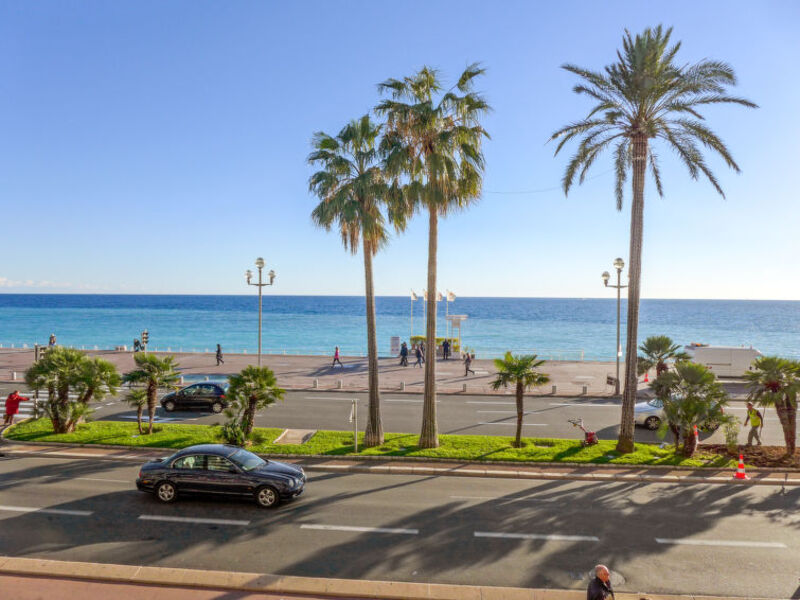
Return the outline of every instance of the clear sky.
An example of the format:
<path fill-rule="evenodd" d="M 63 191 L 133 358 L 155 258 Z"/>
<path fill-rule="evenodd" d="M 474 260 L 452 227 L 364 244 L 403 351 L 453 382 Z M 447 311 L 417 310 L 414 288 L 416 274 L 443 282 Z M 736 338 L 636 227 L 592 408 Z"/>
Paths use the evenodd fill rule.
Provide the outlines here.
<path fill-rule="evenodd" d="M 760 104 L 759 111 L 729 105 L 705 111 L 711 126 L 728 144 L 743 173 L 736 175 L 717 158 L 709 160 L 728 196 L 723 200 L 706 181 L 694 182 L 674 157 L 662 151 L 666 196 L 660 200 L 650 184 L 646 196 L 642 296 L 656 298 L 729 298 L 800 299 L 800 206 L 797 179 L 800 150 L 800 33 L 800 3 L 735 1 L 605 2 L 464 1 L 378 2 L 43 1 L 0 1 L 0 204 L 4 238 L 0 255 L 0 292 L 247 293 L 242 274 L 260 254 L 279 275 L 271 294 L 363 294 L 363 262 L 345 253 L 336 234 L 314 229 L 309 216 L 316 200 L 307 192 L 309 140 L 316 129 L 334 133 L 348 120 L 368 112 L 378 101 L 376 83 L 431 64 L 452 80 L 469 62 L 481 61 L 489 70 L 479 85 L 494 109 L 485 124 L 492 137 L 484 146 L 487 163 L 483 198 L 466 212 L 449 217 L 440 224 L 439 286 L 465 296 L 605 297 L 600 277 L 616 256 L 628 257 L 629 206 L 615 211 L 610 156 L 596 163 L 592 180 L 565 197 L 558 187 L 568 154 L 555 158 L 547 137 L 559 127 L 586 114 L 589 101 L 570 92 L 576 78 L 558 68 L 565 61 L 597 69 L 613 61 L 625 27 L 635 32 L 658 23 L 674 26 L 674 38 L 684 41 L 678 60 L 723 59 L 734 67 L 740 80 L 735 92 Z M 426 287 L 427 222 L 419 216 L 403 236 L 395 237 L 375 261 L 376 293 L 395 296 Z"/>

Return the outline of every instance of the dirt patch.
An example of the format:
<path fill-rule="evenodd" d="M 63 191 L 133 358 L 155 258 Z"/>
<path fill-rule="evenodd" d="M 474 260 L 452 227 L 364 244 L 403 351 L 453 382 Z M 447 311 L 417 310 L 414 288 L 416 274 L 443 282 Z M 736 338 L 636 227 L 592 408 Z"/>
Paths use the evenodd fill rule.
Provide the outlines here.
<path fill-rule="evenodd" d="M 740 453 L 744 455 L 744 460 L 746 464 L 758 467 L 777 468 L 800 468 L 800 450 L 797 450 L 792 458 L 787 457 L 785 447 L 781 446 L 758 446 L 748 447 L 739 445 L 737 452 L 734 454 L 730 453 L 725 445 L 715 444 L 700 444 L 698 450 L 711 453 L 726 457 L 737 458 Z"/>

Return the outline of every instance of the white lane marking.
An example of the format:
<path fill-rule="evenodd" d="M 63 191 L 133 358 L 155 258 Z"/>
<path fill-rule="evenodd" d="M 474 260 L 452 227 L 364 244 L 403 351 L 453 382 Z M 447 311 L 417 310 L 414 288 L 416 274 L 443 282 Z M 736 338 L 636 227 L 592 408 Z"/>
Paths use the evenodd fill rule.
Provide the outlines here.
<path fill-rule="evenodd" d="M 531 539 L 557 541 L 592 541 L 596 542 L 600 539 L 594 536 L 574 535 L 544 534 L 500 533 L 502 532 L 490 532 L 474 531 L 474 537 L 493 538 L 520 539 Z"/>
<path fill-rule="evenodd" d="M 370 527 L 348 526 L 326 525 L 302 524 L 301 529 L 337 531 L 376 533 L 389 533 L 396 534 L 417 535 L 420 531 L 416 529 L 390 528 Z"/>
<path fill-rule="evenodd" d="M 607 404 L 585 403 L 552 403 L 551 401 L 550 406 L 573 406 L 582 408 L 589 407 L 616 407 L 618 408 L 622 405 L 618 404 Z"/>
<path fill-rule="evenodd" d="M 228 525 L 245 526 L 250 524 L 249 520 L 210 519 L 206 518 L 175 517 L 171 516 L 149 515 L 139 515 L 138 520 L 161 521 L 187 523 L 210 524 Z"/>
<path fill-rule="evenodd" d="M 423 403 L 424 401 L 425 400 L 409 399 L 385 399 L 386 402 L 396 402 L 417 403 Z M 436 400 L 437 404 L 442 402 L 440 400 Z"/>
<path fill-rule="evenodd" d="M 494 410 L 478 410 L 477 413 L 484 413 L 505 414 L 517 414 L 516 411 Z M 534 414 L 534 411 L 526 411 L 522 413 L 525 414 Z"/>
<path fill-rule="evenodd" d="M 343 395 L 339 396 L 307 396 L 302 399 L 309 400 L 327 399 L 332 400 L 346 400 L 352 402 L 353 399 L 361 400 L 361 398 L 357 396 L 352 396 Z"/>
<path fill-rule="evenodd" d="M 119 483 L 131 483 L 130 480 L 109 479 L 103 478 L 82 477 L 66 478 L 66 477 L 62 479 L 74 479 L 94 481 L 103 481 Z"/>
<path fill-rule="evenodd" d="M 515 405 L 515 402 L 499 401 L 467 401 L 466 404 L 480 404 L 487 405 L 485 404 L 494 405 Z"/>
<path fill-rule="evenodd" d="M 775 542 L 741 541 L 731 540 L 709 540 L 681 538 L 677 539 L 655 538 L 655 541 L 660 544 L 683 545 L 720 546 L 745 547 L 774 548 L 786 548 L 786 544 Z"/>
<path fill-rule="evenodd" d="M 481 422 L 476 425 L 498 425 L 517 426 L 516 422 Z M 536 423 L 523 423 L 522 426 L 548 426 L 548 424 Z"/>
<path fill-rule="evenodd" d="M 52 514 L 76 516 L 89 516 L 93 514 L 93 511 L 70 510 L 30 507 L 12 506 L 0 505 L 0 511 L 31 513 L 39 513 Z"/>

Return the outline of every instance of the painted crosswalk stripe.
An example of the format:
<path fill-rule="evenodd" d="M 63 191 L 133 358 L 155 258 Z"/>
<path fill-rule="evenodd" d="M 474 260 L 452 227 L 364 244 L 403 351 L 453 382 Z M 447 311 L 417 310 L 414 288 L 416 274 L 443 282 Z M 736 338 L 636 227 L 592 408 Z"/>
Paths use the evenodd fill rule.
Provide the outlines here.
<path fill-rule="evenodd" d="M 476 413 L 481 413 L 502 414 L 517 414 L 517 411 L 499 410 L 480 410 Z M 526 411 L 522 414 L 533 414 L 537 411 Z"/>
<path fill-rule="evenodd" d="M 485 538 L 523 539 L 547 540 L 552 541 L 592 541 L 596 542 L 600 539 L 594 536 L 578 535 L 544 534 L 507 533 L 497 532 L 492 532 L 474 531 L 474 537 Z"/>
<path fill-rule="evenodd" d="M 736 547 L 780 548 L 786 548 L 786 544 L 776 542 L 741 541 L 733 540 L 710 540 L 683 538 L 674 539 L 662 538 L 655 538 L 655 541 L 660 544 L 679 545 L 725 546 Z"/>
<path fill-rule="evenodd" d="M 37 513 L 63 515 L 74 516 L 89 516 L 93 514 L 93 511 L 72 510 L 45 508 L 0 505 L 0 511 L 31 513 Z"/>
<path fill-rule="evenodd" d="M 390 528 L 351 526 L 327 525 L 303 524 L 300 529 L 353 532 L 376 533 L 386 533 L 395 534 L 416 535 L 420 532 L 418 529 Z"/>
<path fill-rule="evenodd" d="M 591 407 L 616 407 L 618 408 L 622 405 L 618 404 L 613 404 L 607 403 L 603 404 L 591 403 L 554 403 L 552 402 L 548 404 L 551 406 L 573 406 L 582 408 Z"/>
<path fill-rule="evenodd" d="M 250 524 L 250 520 L 240 520 L 218 519 L 183 517 L 154 515 L 139 515 L 138 520 L 174 522 L 183 523 L 230 525 L 239 526 L 245 526 Z"/>

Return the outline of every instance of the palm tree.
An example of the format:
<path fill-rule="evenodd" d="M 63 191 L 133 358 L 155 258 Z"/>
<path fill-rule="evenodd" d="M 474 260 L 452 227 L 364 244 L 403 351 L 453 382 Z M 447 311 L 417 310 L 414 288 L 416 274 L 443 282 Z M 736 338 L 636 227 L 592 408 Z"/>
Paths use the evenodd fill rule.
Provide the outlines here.
<path fill-rule="evenodd" d="M 687 353 L 680 351 L 680 346 L 674 343 L 672 339 L 664 335 L 648 337 L 638 349 L 645 355 L 638 357 L 640 366 L 639 371 L 643 373 L 655 366 L 657 377 L 668 370 L 667 361 L 689 360 L 690 356 Z"/>
<path fill-rule="evenodd" d="M 122 381 L 115 365 L 108 361 L 98 357 L 91 358 L 86 357 L 78 377 L 77 385 L 79 393 L 78 401 L 85 405 L 94 400 L 101 400 L 109 395 L 115 395 Z"/>
<path fill-rule="evenodd" d="M 381 206 L 386 190 L 385 179 L 378 165 L 377 142 L 381 127 L 374 124 L 367 114 L 360 119 L 351 121 L 335 137 L 322 132 L 316 133 L 313 138 L 314 151 L 308 156 L 308 162 L 323 167 L 309 179 L 309 189 L 322 200 L 312 212 L 312 218 L 317 225 L 329 230 L 335 225 L 339 232 L 345 249 L 355 254 L 361 244 L 363 254 L 366 296 L 369 408 L 365 436 L 365 446 L 383 445 L 384 439 L 380 407 L 379 374 L 372 261 L 375 254 L 388 240 Z"/>
<path fill-rule="evenodd" d="M 544 364 L 545 360 L 538 360 L 536 355 L 513 356 L 511 352 L 506 352 L 504 359 L 495 359 L 494 363 L 497 370 L 496 377 L 490 386 L 495 390 L 514 384 L 516 393 L 517 424 L 515 441 L 513 447 L 521 448 L 521 438 L 524 410 L 523 403 L 524 391 L 533 387 L 543 385 L 550 381 L 547 374 L 541 373 L 535 369 Z"/>
<path fill-rule="evenodd" d="M 762 406 L 774 406 L 783 430 L 787 457 L 793 457 L 796 449 L 796 425 L 798 393 L 800 393 L 800 362 L 774 357 L 766 356 L 757 358 L 753 364 L 754 370 L 745 372 L 749 391 L 748 399 Z"/>
<path fill-rule="evenodd" d="M 245 440 L 249 437 L 253 430 L 256 411 L 265 407 L 279 400 L 283 400 L 285 390 L 277 386 L 277 382 L 274 372 L 267 367 L 248 366 L 236 375 L 229 376 L 229 387 L 226 393 L 232 403 L 237 404 L 241 409 L 241 427 Z"/>
<path fill-rule="evenodd" d="M 394 224 L 399 229 L 404 229 L 407 218 L 417 210 L 427 210 L 429 223 L 427 291 L 433 296 L 427 305 L 426 343 L 431 359 L 425 362 L 423 419 L 419 444 L 421 448 L 438 447 L 438 429 L 436 413 L 435 366 L 438 219 L 457 209 L 462 209 L 480 197 L 484 162 L 481 146 L 482 138 L 488 136 L 479 121 L 490 107 L 481 95 L 473 91 L 474 80 L 484 73 L 484 69 L 474 64 L 467 67 L 451 89 L 443 93 L 439 72 L 426 66 L 408 78 L 387 80 L 379 85 L 380 92 L 392 96 L 379 103 L 375 110 L 386 117 L 385 131 L 381 146 L 386 171 L 394 177 L 391 198 Z"/>
<path fill-rule="evenodd" d="M 584 80 L 573 88 L 576 93 L 590 96 L 596 103 L 585 119 L 563 127 L 551 135 L 551 140 L 559 140 L 556 154 L 573 138 L 583 136 L 576 152 L 569 162 L 562 181 L 566 196 L 576 178 L 583 183 L 590 168 L 601 153 L 613 144 L 615 161 L 617 210 L 622 210 L 624 185 L 630 170 L 632 174 L 632 190 L 627 329 L 626 334 L 626 368 L 618 452 L 627 453 L 634 451 L 634 427 L 633 412 L 637 389 L 637 343 L 639 309 L 645 177 L 648 165 L 659 196 L 663 196 L 660 166 L 650 140 L 660 139 L 675 151 L 694 180 L 703 174 L 724 198 L 724 193 L 704 159 L 701 148 L 710 149 L 719 154 L 728 166 L 738 172 L 739 168 L 725 145 L 702 121 L 701 108 L 710 104 L 733 103 L 752 108 L 757 105 L 745 99 L 728 95 L 726 88 L 737 83 L 733 69 L 724 62 L 708 60 L 689 65 L 677 65 L 674 61 L 680 46 L 679 42 L 670 46 L 671 28 L 664 30 L 659 26 L 634 36 L 625 30 L 622 51 L 617 52 L 618 61 L 598 73 L 569 63 L 562 67 Z"/>
<path fill-rule="evenodd" d="M 136 408 L 137 414 L 136 414 L 138 430 L 139 435 L 143 434 L 142 425 L 142 417 L 144 408 L 147 406 L 147 390 L 143 388 L 139 388 L 137 389 L 131 389 L 126 396 L 125 400 L 129 406 Z"/>
<path fill-rule="evenodd" d="M 723 412 L 728 400 L 727 393 L 711 371 L 703 365 L 680 360 L 675 366 L 675 371 L 663 371 L 651 385 L 657 396 L 662 401 L 666 419 L 662 426 L 662 434 L 669 428 L 675 437 L 675 451 L 686 457 L 692 457 L 696 449 L 698 440 L 693 427 L 704 428 L 713 423 L 717 425 L 731 419 Z M 679 435 L 683 440 L 683 447 L 679 448 Z"/>
<path fill-rule="evenodd" d="M 146 386 L 149 423 L 148 434 L 152 434 L 159 388 L 175 388 L 180 375 L 176 372 L 177 364 L 172 355 L 161 358 L 154 354 L 135 353 L 134 359 L 137 369 L 124 375 L 123 381 L 132 384 L 138 384 Z"/>

